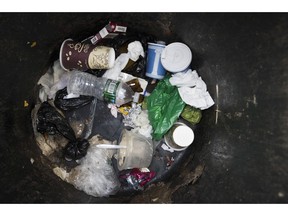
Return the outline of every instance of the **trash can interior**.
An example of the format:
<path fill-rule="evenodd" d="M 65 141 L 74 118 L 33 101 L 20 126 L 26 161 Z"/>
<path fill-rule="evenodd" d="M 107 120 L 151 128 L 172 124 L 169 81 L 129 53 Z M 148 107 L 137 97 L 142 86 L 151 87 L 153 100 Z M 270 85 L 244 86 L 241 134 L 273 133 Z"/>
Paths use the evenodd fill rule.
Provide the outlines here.
<path fill-rule="evenodd" d="M 288 78 L 285 72 L 287 65 L 287 49 L 288 29 L 286 25 L 288 18 L 287 14 L 243 13 L 85 13 L 12 13 L 0 14 L 0 25 L 3 32 L 0 37 L 2 66 L 0 128 L 1 142 L 0 149 L 2 174 L 0 178 L 0 182 L 3 187 L 0 193 L 0 203 L 154 203 L 274 203 L 287 203 L 287 155 L 287 84 Z M 37 82 L 57 56 L 61 43 L 67 38 L 84 38 L 94 34 L 96 27 L 105 25 L 110 19 L 124 22 L 135 30 L 155 35 L 164 41 L 184 41 L 193 51 L 192 66 L 206 82 L 207 88 L 215 102 L 214 106 L 202 113 L 202 119 L 195 130 L 195 140 L 187 151 L 182 152 L 181 159 L 165 178 L 140 193 L 121 193 L 108 197 L 97 198 L 88 195 L 61 180 L 52 171 L 35 142 L 31 121 L 31 112 L 36 102 Z"/>

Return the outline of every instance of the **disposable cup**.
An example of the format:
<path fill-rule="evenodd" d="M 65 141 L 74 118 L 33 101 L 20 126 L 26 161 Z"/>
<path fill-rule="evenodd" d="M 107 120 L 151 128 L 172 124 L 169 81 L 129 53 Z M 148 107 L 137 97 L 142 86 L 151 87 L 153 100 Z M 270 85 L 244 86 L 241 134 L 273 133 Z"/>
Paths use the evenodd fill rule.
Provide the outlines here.
<path fill-rule="evenodd" d="M 158 79 L 163 79 L 166 73 L 166 71 L 162 65 L 161 62 L 161 54 L 165 47 L 165 45 L 164 44 L 154 43 L 148 43 L 148 49 L 146 69 L 146 76 L 151 78 Z"/>
<path fill-rule="evenodd" d="M 81 71 L 85 71 L 89 69 L 109 69 L 114 66 L 115 58 L 115 51 L 113 48 L 105 46 L 97 46 L 90 43 L 80 42 L 75 41 L 71 39 L 66 39 L 61 45 L 59 58 L 61 67 L 66 70 L 71 70 L 76 69 Z"/>

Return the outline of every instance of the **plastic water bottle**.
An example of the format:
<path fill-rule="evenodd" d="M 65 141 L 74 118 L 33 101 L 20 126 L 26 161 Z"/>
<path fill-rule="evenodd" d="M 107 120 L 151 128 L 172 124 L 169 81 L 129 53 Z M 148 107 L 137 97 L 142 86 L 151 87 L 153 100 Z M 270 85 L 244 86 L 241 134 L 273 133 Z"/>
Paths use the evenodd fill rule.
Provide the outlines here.
<path fill-rule="evenodd" d="M 121 81 L 114 80 L 102 77 L 97 77 L 93 75 L 83 72 L 78 71 L 72 74 L 70 78 L 68 83 L 67 90 L 68 94 L 72 93 L 74 94 L 92 96 L 96 97 L 97 99 L 106 101 L 106 102 L 115 104 L 120 106 L 129 102 L 133 101 L 137 102 L 138 99 L 137 96 L 131 88 L 125 83 Z"/>

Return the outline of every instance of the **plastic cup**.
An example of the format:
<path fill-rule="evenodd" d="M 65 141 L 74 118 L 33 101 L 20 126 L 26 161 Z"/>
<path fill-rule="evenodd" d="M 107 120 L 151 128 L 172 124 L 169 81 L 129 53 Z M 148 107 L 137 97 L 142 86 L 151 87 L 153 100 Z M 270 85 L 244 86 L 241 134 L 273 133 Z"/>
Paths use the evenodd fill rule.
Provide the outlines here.
<path fill-rule="evenodd" d="M 166 46 L 162 53 L 161 58 L 161 62 L 164 68 L 168 71 L 174 73 L 179 72 L 183 72 L 189 69 L 192 59 L 192 53 L 189 47 L 185 44 L 179 42 L 175 42 Z"/>
<path fill-rule="evenodd" d="M 163 79 L 165 75 L 166 71 L 164 67 L 162 66 L 161 61 L 161 54 L 165 47 L 165 44 L 161 43 L 148 43 L 148 51 L 146 69 L 146 76 L 151 78 L 158 79 Z"/>
<path fill-rule="evenodd" d="M 118 149 L 117 153 L 118 169 L 120 170 L 136 168 L 144 168 L 148 167 L 151 163 L 153 155 L 153 145 L 152 140 L 151 140 L 140 134 L 137 134 L 131 131 L 124 129 L 120 137 L 119 142 L 120 149 Z M 121 146 L 126 146 L 126 148 L 121 148 Z"/>
<path fill-rule="evenodd" d="M 192 129 L 185 124 L 181 122 L 176 122 L 171 128 L 164 136 L 164 140 L 165 142 L 169 147 L 175 151 L 180 151 L 184 150 L 193 143 L 194 139 L 194 133 Z"/>
<path fill-rule="evenodd" d="M 59 58 L 61 67 L 66 70 L 71 70 L 76 69 L 81 71 L 85 71 L 89 69 L 108 69 L 114 67 L 115 57 L 115 51 L 113 48 L 104 46 L 98 46 L 83 42 L 77 42 L 71 39 L 66 39 L 61 45 Z"/>

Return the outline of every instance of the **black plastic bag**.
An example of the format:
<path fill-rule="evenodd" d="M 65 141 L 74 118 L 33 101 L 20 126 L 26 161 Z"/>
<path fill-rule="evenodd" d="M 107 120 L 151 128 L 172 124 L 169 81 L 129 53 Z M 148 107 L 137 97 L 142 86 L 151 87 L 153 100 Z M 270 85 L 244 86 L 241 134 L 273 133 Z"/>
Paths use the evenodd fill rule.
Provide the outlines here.
<path fill-rule="evenodd" d="M 71 141 L 65 146 L 64 151 L 64 156 L 67 161 L 76 160 L 77 160 L 85 156 L 87 153 L 88 148 L 90 144 L 89 143 L 86 139 L 80 140 L 82 139 L 76 139 L 78 140 Z"/>
<path fill-rule="evenodd" d="M 76 138 L 73 130 L 66 119 L 52 106 L 51 106 L 47 101 L 42 103 L 37 113 L 37 131 L 43 134 L 47 132 L 49 135 L 53 135 L 57 133 L 59 133 L 65 137 L 69 140 L 76 140 Z"/>
<path fill-rule="evenodd" d="M 43 134 L 47 133 L 50 135 L 54 135 L 58 132 L 69 140 L 68 144 L 65 146 L 63 154 L 66 160 L 68 161 L 80 159 L 86 155 L 89 146 L 89 142 L 85 139 L 77 139 L 73 130 L 66 119 L 51 105 L 47 102 L 43 102 L 40 107 L 37 113 L 37 131 Z"/>
<path fill-rule="evenodd" d="M 77 109 L 86 105 L 92 102 L 94 98 L 93 96 L 88 96 L 80 95 L 80 97 L 76 98 L 64 99 L 64 97 L 68 94 L 67 91 L 67 87 L 66 87 L 58 91 L 57 92 L 55 98 L 54 103 L 57 108 L 65 111 Z"/>

